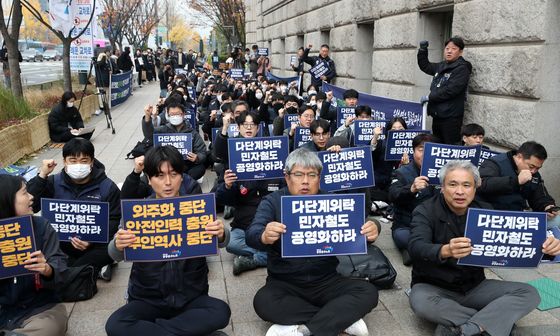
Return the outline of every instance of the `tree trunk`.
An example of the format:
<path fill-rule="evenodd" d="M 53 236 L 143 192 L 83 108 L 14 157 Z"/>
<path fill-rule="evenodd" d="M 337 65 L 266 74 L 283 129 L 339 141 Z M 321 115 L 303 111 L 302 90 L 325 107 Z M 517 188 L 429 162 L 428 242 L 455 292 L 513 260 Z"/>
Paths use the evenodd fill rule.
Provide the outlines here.
<path fill-rule="evenodd" d="M 5 40 L 8 53 L 8 58 L 12 93 L 17 97 L 23 97 L 23 90 L 21 76 L 21 71 L 19 59 L 18 41 L 11 38 Z"/>
<path fill-rule="evenodd" d="M 72 91 L 72 83 L 70 65 L 70 53 L 71 39 L 69 38 L 62 38 L 63 46 L 63 57 L 62 55 L 63 61 L 62 59 L 63 67 L 63 81 L 64 91 Z"/>

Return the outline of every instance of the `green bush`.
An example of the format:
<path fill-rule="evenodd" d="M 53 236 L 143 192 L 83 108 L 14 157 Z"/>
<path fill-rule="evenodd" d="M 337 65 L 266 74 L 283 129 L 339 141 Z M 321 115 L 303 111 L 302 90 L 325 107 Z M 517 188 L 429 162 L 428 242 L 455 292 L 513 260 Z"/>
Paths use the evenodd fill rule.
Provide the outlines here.
<path fill-rule="evenodd" d="M 29 106 L 24 99 L 20 98 L 14 96 L 10 90 L 0 85 L 0 121 L 19 120 L 26 119 L 30 119 L 37 115 Z"/>

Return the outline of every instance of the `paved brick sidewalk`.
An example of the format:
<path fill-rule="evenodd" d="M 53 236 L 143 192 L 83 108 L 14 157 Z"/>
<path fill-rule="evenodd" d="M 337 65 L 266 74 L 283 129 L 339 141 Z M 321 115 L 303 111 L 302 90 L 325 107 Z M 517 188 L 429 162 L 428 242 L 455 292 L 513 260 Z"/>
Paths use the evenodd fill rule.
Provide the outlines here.
<path fill-rule="evenodd" d="M 133 97 L 113 110 L 112 115 L 116 132 L 115 136 L 107 129 L 104 115 L 94 117 L 88 124 L 95 125 L 96 129 L 92 140 L 95 145 L 96 156 L 106 167 L 108 176 L 117 183 L 122 183 L 133 167 L 133 160 L 123 160 L 125 156 L 142 137 L 140 122 L 143 115 L 143 108 L 146 104 L 155 102 L 159 92 L 159 83 L 153 83 L 136 90 Z M 245 273 L 235 278 L 232 274 L 232 256 L 222 249 L 220 256 L 209 258 L 210 294 L 228 302 L 232 311 L 231 322 L 225 331 L 231 336 L 257 336 L 264 335 L 269 325 L 261 320 L 254 312 L 252 302 L 255 292 L 264 284 L 266 276 L 265 268 Z M 397 281 L 398 289 L 380 291 L 380 301 L 377 307 L 365 317 L 371 335 L 402 336 L 432 335 L 434 326 L 417 318 L 410 308 L 404 289 L 409 288 L 411 268 L 402 266 L 400 254 L 392 243 L 389 224 L 383 224 L 383 230 L 377 243 L 391 260 L 398 273 Z M 119 263 L 111 282 L 98 281 L 99 292 L 92 300 L 67 305 L 70 315 L 68 335 L 75 336 L 105 335 L 104 326 L 109 315 L 123 304 L 131 263 Z M 519 326 L 526 327 L 522 335 L 558 335 L 560 328 L 560 308 L 546 312 L 534 311 L 519 322 Z M 560 281 L 560 267 L 556 265 L 544 265 L 535 270 L 494 269 L 487 272 L 488 277 L 508 280 L 527 281 L 545 276 Z M 48 149 L 42 151 L 26 164 L 40 165 L 41 160 L 55 158 L 62 168 L 61 149 Z M 203 191 L 209 191 L 215 175 L 208 171 L 203 186 Z"/>

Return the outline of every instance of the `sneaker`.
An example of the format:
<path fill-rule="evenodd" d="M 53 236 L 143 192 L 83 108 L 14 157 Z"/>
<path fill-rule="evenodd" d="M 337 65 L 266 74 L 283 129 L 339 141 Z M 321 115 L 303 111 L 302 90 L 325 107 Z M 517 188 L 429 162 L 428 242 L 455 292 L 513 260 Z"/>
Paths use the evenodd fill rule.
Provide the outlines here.
<path fill-rule="evenodd" d="M 256 269 L 258 266 L 255 261 L 251 257 L 243 256 L 236 256 L 233 261 L 233 275 L 237 276 L 238 275 L 244 272 L 251 270 Z"/>
<path fill-rule="evenodd" d="M 402 249 L 401 252 L 403 265 L 408 266 L 409 266 L 412 264 L 412 260 L 409 253 L 407 249 Z"/>
<path fill-rule="evenodd" d="M 367 326 L 363 320 L 364 319 L 359 319 L 359 320 L 355 322 L 350 326 L 346 329 L 345 328 L 344 333 L 351 335 L 360 336 L 368 336 L 369 334 Z"/>
<path fill-rule="evenodd" d="M 303 333 L 298 330 L 299 325 L 285 325 L 273 324 L 268 330 L 265 336 L 303 336 Z"/>
<path fill-rule="evenodd" d="M 102 267 L 99 273 L 99 278 L 100 278 L 106 281 L 111 281 L 112 277 L 112 265 L 106 265 Z"/>
<path fill-rule="evenodd" d="M 102 111 L 98 109 L 99 110 L 97 110 L 93 113 L 97 116 L 101 114 L 102 112 Z"/>
<path fill-rule="evenodd" d="M 227 219 L 225 220 L 232 218 L 234 215 L 234 208 L 230 206 L 225 206 L 224 209 L 224 219 Z"/>
<path fill-rule="evenodd" d="M 462 332 L 460 328 L 461 327 L 450 327 L 441 325 L 437 325 L 437 326 L 434 332 L 434 336 L 462 336 Z"/>

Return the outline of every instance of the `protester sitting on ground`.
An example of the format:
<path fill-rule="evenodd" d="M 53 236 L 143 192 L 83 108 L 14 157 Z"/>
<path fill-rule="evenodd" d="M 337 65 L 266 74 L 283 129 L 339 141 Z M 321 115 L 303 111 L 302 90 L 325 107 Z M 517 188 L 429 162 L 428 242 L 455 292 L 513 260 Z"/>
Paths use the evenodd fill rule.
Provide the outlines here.
<path fill-rule="evenodd" d="M 74 138 L 65 144 L 62 150 L 64 169 L 57 174 L 51 175 L 58 164 L 52 159 L 43 161 L 38 175 L 28 182 L 28 189 L 35 199 L 33 208 L 35 212 L 41 211 L 41 198 L 51 198 L 64 200 L 109 202 L 109 224 L 108 229 L 109 237 L 113 236 L 117 230 L 121 216 L 120 191 L 115 183 L 105 174 L 105 166 L 94 157 L 94 145 L 88 140 L 80 138 Z M 107 251 L 107 243 L 91 243 L 82 240 L 77 237 L 72 237 L 69 242 L 60 242 L 60 249 L 68 255 L 68 266 L 73 267 L 92 265 L 103 279 L 109 281 L 112 276 L 112 261 Z"/>
<path fill-rule="evenodd" d="M 204 141 L 197 131 L 193 130 L 192 126 L 185 118 L 185 113 L 184 106 L 173 102 L 167 106 L 167 113 L 169 117 L 168 123 L 154 128 L 152 120 L 154 109 L 153 105 L 149 105 L 144 109 L 145 115 L 144 120 L 142 125 L 144 133 L 147 139 L 152 139 L 154 133 L 188 133 L 192 134 L 192 152 L 187 153 L 185 172 L 196 180 L 204 176 L 206 169 L 205 165 L 206 159 L 206 145 Z"/>
<path fill-rule="evenodd" d="M 343 101 L 339 102 L 342 104 L 337 103 L 332 91 L 324 93 L 326 98 L 323 98 L 323 102 L 318 110 L 320 111 L 320 117 L 330 121 L 332 130 L 338 130 L 338 120 L 337 106 L 352 107 L 358 107 L 359 92 L 353 89 L 347 89 L 343 94 Z M 350 125 L 352 121 L 348 121 L 348 125 Z M 323 97 L 319 97 L 316 99 L 320 99 Z"/>
<path fill-rule="evenodd" d="M 302 147 L 312 152 L 323 151 L 327 149 L 327 143 L 330 138 L 330 124 L 327 120 L 321 119 L 313 120 L 310 125 L 310 132 L 312 140 L 303 145 Z"/>
<path fill-rule="evenodd" d="M 67 91 L 62 95 L 60 103 L 55 106 L 51 111 L 48 116 L 49 135 L 53 142 L 66 142 L 78 136 L 89 140 L 93 135 L 94 129 L 82 134 L 84 130 L 84 123 L 80 113 L 74 105 L 76 100 L 76 95 L 72 92 Z"/>
<path fill-rule="evenodd" d="M 109 317 L 105 327 L 108 336 L 150 335 L 208 335 L 228 325 L 231 312 L 227 302 L 208 296 L 208 267 L 205 257 L 187 259 L 153 262 L 133 262 L 128 287 L 128 302 Z M 152 198 L 164 198 L 186 196 L 180 193 L 185 165 L 183 159 L 178 150 L 171 146 L 156 146 L 146 153 L 144 164 L 144 173 L 148 176 L 149 182 L 154 191 Z M 121 227 L 109 244 L 109 253 L 116 262 L 124 259 L 124 250 L 136 240 L 135 234 Z M 206 233 L 217 236 L 220 248 L 228 244 L 229 231 L 225 229 L 222 220 L 216 220 L 206 226 Z"/>
<path fill-rule="evenodd" d="M 315 113 L 314 109 L 306 105 L 302 105 L 298 111 L 298 123 L 292 123 L 290 127 L 285 128 L 283 134 L 289 136 L 290 149 L 294 151 L 294 144 L 295 132 L 297 127 L 309 128 L 313 120 L 315 120 Z"/>
<path fill-rule="evenodd" d="M 286 230 L 286 226 L 294 223 L 281 223 L 281 197 L 291 195 L 313 195 L 319 193 L 320 177 L 322 165 L 317 155 L 305 149 L 297 149 L 288 156 L 285 166 L 285 179 L 287 187 L 268 195 L 262 199 L 258 207 L 253 221 L 246 233 L 247 244 L 255 249 L 267 251 L 268 265 L 268 276 L 266 284 L 256 293 L 254 300 L 255 311 L 263 320 L 275 323 L 267 332 L 267 336 L 282 335 L 304 336 L 315 335 L 336 336 L 343 332 L 352 335 L 368 335 L 367 326 L 361 318 L 368 313 L 377 305 L 378 297 L 377 289 L 370 282 L 342 277 L 336 270 L 338 259 L 333 256 L 290 258 L 281 258 L 281 245 L 282 235 Z M 362 227 L 361 234 L 367 237 L 368 242 L 374 242 L 378 235 L 377 226 L 371 221 L 367 221 Z"/>
<path fill-rule="evenodd" d="M 37 251 L 31 253 L 25 263 L 25 268 L 33 273 L 14 277 L 0 279 L 0 333 L 8 335 L 49 336 L 62 336 L 66 333 L 68 317 L 65 305 L 60 303 L 55 292 L 62 281 L 62 276 L 66 269 L 66 257 L 59 247 L 58 235 L 47 221 L 41 217 L 32 216 L 32 223 Z M 24 178 L 8 175 L 0 175 L 0 219 L 4 219 L 19 216 L 33 215 L 33 196 L 27 192 Z"/>
<path fill-rule="evenodd" d="M 482 145 L 483 148 L 488 149 L 488 147 L 483 144 L 484 139 L 485 135 L 485 131 L 483 127 L 475 123 L 470 123 L 472 124 L 463 125 L 461 129 L 462 144 L 465 146 L 469 146 Z"/>
<path fill-rule="evenodd" d="M 560 225 L 560 212 L 557 208 L 555 201 L 550 195 L 539 172 L 547 158 L 547 150 L 540 144 L 533 141 L 524 142 L 517 150 L 512 150 L 497 155 L 485 160 L 480 167 L 480 172 L 482 179 L 482 183 L 478 191 L 479 196 L 490 203 L 498 210 L 522 211 L 528 208 L 536 212 L 547 212 L 549 227 Z"/>
<path fill-rule="evenodd" d="M 420 317 L 437 324 L 435 335 L 465 336 L 480 335 L 506 336 L 510 334 L 515 323 L 537 307 L 540 301 L 539 294 L 533 286 L 524 283 L 485 279 L 483 267 L 457 265 L 457 260 L 470 255 L 473 249 L 469 238 L 464 237 L 466 218 L 468 208 L 490 209 L 490 204 L 475 200 L 475 194 L 481 179 L 477 168 L 469 161 L 449 161 L 440 171 L 441 193 L 425 201 L 414 210 L 411 225 L 412 229 L 409 244 L 409 251 L 413 261 L 412 280 L 410 296 L 410 304 L 414 312 Z M 544 253 L 554 255 L 560 254 L 560 241 L 552 236 L 547 238 L 542 247 Z"/>
<path fill-rule="evenodd" d="M 340 126 L 335 132 L 334 136 L 345 136 L 351 145 L 354 141 L 353 140 L 355 132 L 354 130 L 355 126 L 354 121 L 359 120 L 372 120 L 372 109 L 368 106 L 362 105 L 355 108 L 355 116 L 351 116 L 346 119 L 343 125 Z"/>
<path fill-rule="evenodd" d="M 428 177 L 420 175 L 424 151 L 424 145 L 426 142 L 437 143 L 437 139 L 429 134 L 419 134 L 412 140 L 413 154 L 413 159 L 411 164 L 404 165 L 393 172 L 391 183 L 388 190 L 388 199 L 393 205 L 393 214 L 394 218 L 392 228 L 392 237 L 395 244 L 401 252 L 404 265 L 409 266 L 412 262 L 408 249 L 408 243 L 410 235 L 410 225 L 413 210 L 420 204 L 434 195 L 435 195 L 435 187 L 429 184 Z"/>
<path fill-rule="evenodd" d="M 284 124 L 284 115 L 288 114 L 289 115 L 294 115 L 298 114 L 298 111 L 300 106 L 300 102 L 297 97 L 292 95 L 287 95 L 289 96 L 284 97 L 283 106 L 278 109 L 278 117 L 275 118 L 273 122 L 273 135 L 276 136 L 282 135 L 286 127 Z M 259 111 L 260 116 L 265 114 L 261 111 Z"/>

